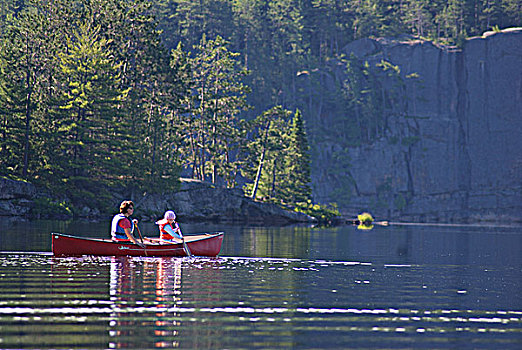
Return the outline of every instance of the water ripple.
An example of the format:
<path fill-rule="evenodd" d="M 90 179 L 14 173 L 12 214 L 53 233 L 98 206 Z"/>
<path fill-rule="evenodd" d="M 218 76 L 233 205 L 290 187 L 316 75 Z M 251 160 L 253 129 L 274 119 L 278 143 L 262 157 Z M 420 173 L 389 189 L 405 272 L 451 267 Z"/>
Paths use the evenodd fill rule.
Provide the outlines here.
<path fill-rule="evenodd" d="M 45 255 L 20 255 L 15 258 L 0 255 L 0 343 L 3 348 L 152 348 L 157 347 L 216 348 L 345 348 L 349 345 L 358 348 L 411 348 L 413 344 L 426 348 L 470 348 L 480 344 L 503 349 L 519 349 L 522 330 L 522 315 L 520 297 L 520 270 L 508 267 L 436 265 L 438 266 L 351 260 L 222 257 L 209 259 L 83 257 L 77 258 L 56 258 Z M 328 335 L 318 339 L 317 334 Z"/>

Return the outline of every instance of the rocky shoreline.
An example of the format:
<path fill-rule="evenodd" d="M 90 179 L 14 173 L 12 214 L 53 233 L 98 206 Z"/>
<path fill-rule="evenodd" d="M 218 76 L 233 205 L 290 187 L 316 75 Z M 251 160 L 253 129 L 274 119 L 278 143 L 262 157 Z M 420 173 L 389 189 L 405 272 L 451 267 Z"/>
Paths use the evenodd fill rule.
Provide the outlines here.
<path fill-rule="evenodd" d="M 147 194 L 133 198 L 114 198 L 114 208 L 118 207 L 121 200 L 130 199 L 134 201 L 136 206 L 136 216 L 145 221 L 157 219 L 168 209 L 176 211 L 180 222 L 211 222 L 243 224 L 283 225 L 303 223 L 310 224 L 317 222 L 314 218 L 304 214 L 282 209 L 275 204 L 256 202 L 245 196 L 240 189 L 227 189 L 215 187 L 211 184 L 191 179 L 181 179 L 180 191 L 174 193 L 158 194 Z M 59 202 L 50 195 L 40 190 L 32 183 L 0 178 L 0 217 L 17 218 L 24 219 L 30 217 L 38 217 L 42 219 L 65 219 L 80 218 L 105 220 L 115 213 L 101 213 L 96 208 L 82 207 L 73 217 L 66 214 L 54 215 L 35 213 L 35 208 L 39 200 L 43 198 L 50 202 Z"/>

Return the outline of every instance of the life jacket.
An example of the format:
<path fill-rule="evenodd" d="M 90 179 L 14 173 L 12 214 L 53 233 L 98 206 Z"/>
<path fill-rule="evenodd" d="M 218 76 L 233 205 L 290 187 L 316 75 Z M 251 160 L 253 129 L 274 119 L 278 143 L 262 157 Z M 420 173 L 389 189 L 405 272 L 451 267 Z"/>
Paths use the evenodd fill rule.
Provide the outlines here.
<path fill-rule="evenodd" d="M 169 225 L 172 229 L 174 232 L 179 231 L 179 227 L 176 222 L 174 226 L 169 223 L 167 219 L 162 219 L 158 221 L 155 223 L 159 226 L 160 234 L 160 239 L 169 240 L 174 240 L 172 239 L 177 238 L 179 237 L 175 237 L 170 234 L 165 230 L 165 226 Z"/>
<path fill-rule="evenodd" d="M 120 214 L 115 215 L 112 220 L 111 227 L 111 236 L 113 240 L 120 241 L 130 241 L 126 234 L 125 235 L 125 230 L 118 225 L 119 221 L 123 219 L 125 219 L 129 220 L 129 221 L 131 225 L 131 232 L 133 231 L 134 227 L 134 226 L 133 222 L 126 217 L 125 215 L 120 213 Z"/>

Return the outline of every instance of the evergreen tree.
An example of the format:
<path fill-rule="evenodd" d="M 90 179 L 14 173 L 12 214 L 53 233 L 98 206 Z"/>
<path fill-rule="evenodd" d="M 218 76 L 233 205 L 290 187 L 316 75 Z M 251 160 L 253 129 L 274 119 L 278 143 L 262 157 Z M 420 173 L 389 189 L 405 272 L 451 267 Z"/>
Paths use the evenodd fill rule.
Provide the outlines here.
<path fill-rule="evenodd" d="M 193 177 L 203 180 L 208 179 L 214 183 L 218 182 L 218 176 L 227 178 L 231 165 L 231 154 L 240 142 L 238 127 L 238 114 L 247 108 L 246 98 L 249 88 L 241 82 L 247 71 L 238 67 L 237 54 L 229 51 L 225 40 L 219 36 L 214 40 L 207 40 L 205 35 L 195 49 L 197 53 L 191 61 L 191 67 L 193 74 L 193 87 L 194 91 L 190 101 L 191 109 L 188 123 L 191 128 L 188 132 L 192 133 L 190 137 L 193 149 L 192 168 Z"/>
<path fill-rule="evenodd" d="M 37 5 L 38 1 L 29 1 L 27 5 L 17 13 L 11 12 L 6 18 L 6 25 L 1 34 L 2 40 L 0 55 L 2 74 L 0 78 L 0 110 L 3 115 L 2 142 L 0 153 L 4 153 L 6 162 L 4 164 L 13 175 L 28 179 L 36 173 L 40 160 L 37 156 L 42 153 L 38 143 L 38 134 L 32 130 L 41 130 L 36 126 L 40 121 L 48 99 L 48 94 L 53 67 L 51 55 L 53 42 L 48 32 L 51 28 L 49 20 Z"/>
<path fill-rule="evenodd" d="M 291 111 L 283 109 L 280 105 L 264 112 L 251 122 L 252 132 L 252 137 L 249 143 L 249 158 L 242 174 L 253 181 L 245 186 L 245 191 L 254 199 L 276 202 L 276 203 L 293 206 L 303 205 L 307 206 L 312 201 L 310 155 L 310 149 L 307 138 L 303 118 L 301 113 L 298 109 L 293 116 Z"/>
<path fill-rule="evenodd" d="M 483 12 L 481 18 L 480 17 L 482 24 L 482 28 L 491 28 L 493 23 L 499 24 L 502 23 L 502 3 L 505 3 L 505 1 L 499 0 L 483 0 L 482 2 Z"/>
<path fill-rule="evenodd" d="M 267 12 L 266 14 L 267 5 L 266 1 L 258 0 L 235 0 L 232 5 L 232 10 L 234 15 L 235 25 L 235 31 L 233 39 L 235 41 L 236 49 L 242 53 L 243 65 L 246 69 L 254 69 L 252 70 L 262 69 L 262 66 L 258 66 L 257 55 L 265 56 L 267 53 L 266 38 L 267 40 Z"/>
<path fill-rule="evenodd" d="M 502 28 L 511 27 L 518 27 L 522 26 L 522 2 L 519 0 L 502 0 L 501 3 L 502 11 L 496 20 L 491 22 L 487 24 L 487 28 L 491 26 L 497 25 Z"/>
<path fill-rule="evenodd" d="M 281 194 L 280 198 L 286 202 L 294 205 L 298 203 L 306 203 L 311 202 L 312 198 L 311 183 L 311 171 L 310 150 L 306 134 L 304 122 L 301 112 L 297 110 L 291 121 L 291 126 L 289 132 L 289 138 L 285 153 L 285 185 Z"/>
<path fill-rule="evenodd" d="M 373 0 L 351 0 L 351 5 L 355 18 L 353 24 L 354 39 L 364 38 L 370 36 L 380 36 L 387 32 L 386 22 L 384 18 L 384 2 L 381 0 L 377 1 Z"/>
<path fill-rule="evenodd" d="M 466 35 L 465 18 L 465 13 L 464 2 L 461 0 L 449 0 L 443 11 L 440 16 L 441 22 L 441 29 L 445 37 L 452 38 L 455 42 Z"/>
<path fill-rule="evenodd" d="M 270 72 L 272 89 L 270 102 L 285 107 L 289 106 L 293 107 L 296 102 L 296 97 L 295 74 L 299 69 L 303 62 L 301 58 L 306 54 L 307 48 L 304 44 L 302 35 L 303 25 L 303 18 L 299 1 L 291 0 L 279 0 L 275 1 L 269 1 L 267 11 L 269 23 L 272 32 L 270 36 Z"/>
<path fill-rule="evenodd" d="M 271 57 L 272 53 L 272 31 L 268 13 L 268 2 L 263 0 L 234 0 L 232 9 L 234 14 L 234 23 L 235 31 L 232 38 L 231 48 L 237 52 L 241 53 L 241 59 L 244 68 L 257 73 L 245 77 L 245 84 L 252 87 L 257 93 L 251 94 L 248 99 L 251 105 L 256 106 L 257 111 L 253 113 L 254 115 L 263 110 L 267 101 L 273 101 L 274 97 L 272 86 L 273 81 L 272 76 L 273 62 Z"/>
<path fill-rule="evenodd" d="M 401 12 L 402 16 L 402 20 L 407 26 L 411 31 L 414 34 L 421 37 L 427 37 L 435 31 L 433 27 L 433 20 L 430 13 L 429 9 L 430 1 L 426 0 L 405 0 L 402 4 Z"/>
<path fill-rule="evenodd" d="M 121 175 L 133 181 L 128 181 L 129 190 L 165 191 L 175 189 L 179 172 L 179 166 L 173 145 L 176 141 L 177 134 L 174 129 L 178 127 L 173 121 L 173 115 L 178 107 L 181 94 L 177 91 L 184 91 L 177 73 L 170 65 L 170 56 L 160 39 L 160 32 L 157 28 L 158 23 L 154 15 L 153 3 L 146 0 L 98 0 L 90 4 L 92 16 L 101 27 L 101 33 L 108 39 L 107 48 L 115 55 L 115 61 L 121 62 L 121 89 L 129 89 L 128 97 L 118 107 L 125 120 L 121 129 L 128 141 L 127 151 L 120 156 L 126 166 Z"/>
<path fill-rule="evenodd" d="M 60 178 L 75 190 L 69 193 L 72 199 L 101 199 L 100 192 L 107 184 L 122 184 L 113 176 L 119 173 L 123 176 L 128 168 L 124 158 L 116 156 L 128 152 L 130 144 L 124 123 L 118 107 L 127 92 L 119 87 L 121 80 L 119 71 L 120 63 L 113 61 L 114 55 L 107 48 L 107 39 L 100 36 L 100 26 L 94 26 L 91 21 L 81 24 L 67 40 L 67 50 L 60 54 L 60 64 L 66 83 L 63 96 L 55 115 L 60 148 L 56 150 L 57 164 L 61 170 Z"/>
<path fill-rule="evenodd" d="M 208 37 L 212 37 L 221 36 L 225 38 L 232 38 L 234 29 L 233 22 L 232 2 L 227 0 L 201 0 L 197 1 L 185 0 L 156 0 L 154 6 L 154 13 L 160 18 L 159 29 L 163 32 L 162 37 L 165 44 L 168 49 L 174 49 L 180 41 L 186 47 L 191 47 L 198 44 L 204 34 Z"/>
<path fill-rule="evenodd" d="M 322 60 L 334 56 L 339 53 L 344 45 L 353 39 L 353 33 L 352 29 L 355 18 L 354 13 L 354 9 L 348 1 L 341 2 L 336 0 L 315 0 L 303 5 L 302 13 L 303 15 L 304 30 L 308 39 L 312 54 Z"/>
<path fill-rule="evenodd" d="M 19 165 L 24 163 L 20 150 L 24 148 L 23 135 L 24 126 L 23 113 L 20 102 L 24 100 L 24 90 L 21 78 L 16 79 L 15 71 L 15 67 L 18 55 L 12 51 L 13 48 L 7 40 L 3 40 L 0 44 L 0 160 L 0 175 L 21 176 L 22 172 Z"/>

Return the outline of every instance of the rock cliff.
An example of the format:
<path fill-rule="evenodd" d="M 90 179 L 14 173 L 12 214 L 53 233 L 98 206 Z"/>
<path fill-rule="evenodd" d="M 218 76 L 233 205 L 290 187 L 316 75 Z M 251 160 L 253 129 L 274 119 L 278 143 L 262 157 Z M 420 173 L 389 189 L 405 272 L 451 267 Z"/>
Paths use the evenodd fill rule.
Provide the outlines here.
<path fill-rule="evenodd" d="M 343 150 L 334 142 L 320 144 L 314 164 L 327 164 L 326 170 L 320 172 L 313 166 L 314 197 L 321 202 L 337 202 L 339 192 L 331 185 L 336 182 L 324 180 L 335 160 L 331 158 L 334 151 L 347 152 L 351 164 L 341 176 L 350 177 L 353 184 L 349 190 L 350 202 L 340 208 L 350 217 L 364 209 L 370 210 L 376 217 L 418 220 L 474 220 L 507 218 L 522 221 L 522 27 L 499 32 L 487 32 L 481 37 L 468 39 L 462 48 L 437 46 L 430 42 L 419 40 L 363 39 L 350 44 L 344 49 L 347 54 L 352 53 L 373 65 L 385 60 L 399 67 L 404 83 L 402 93 L 404 97 L 399 113 L 387 120 L 387 134 L 370 144 Z M 418 79 L 406 79 L 413 74 L 417 75 Z M 392 84 L 387 84 L 386 89 L 393 89 Z"/>
<path fill-rule="evenodd" d="M 241 190 L 217 188 L 208 183 L 189 179 L 181 179 L 181 188 L 179 192 L 160 195 L 148 194 L 131 198 L 115 195 L 113 206 L 116 210 L 123 199 L 132 199 L 136 206 L 136 215 L 144 219 L 156 219 L 162 216 L 165 210 L 175 210 L 181 222 L 216 222 L 246 224 L 281 225 L 296 223 L 314 223 L 315 219 L 301 213 L 284 210 L 273 204 L 255 202 L 244 196 Z M 39 190 L 31 183 L 0 178 L 0 217 L 26 217 L 31 215 L 43 218 L 56 218 L 63 219 L 72 214 L 63 211 L 55 199 L 49 198 L 45 201 L 46 209 L 54 205 L 56 210 L 41 210 L 36 202 L 48 194 Z M 89 218 L 106 220 L 112 213 L 100 213 L 98 209 L 86 207 L 77 208 L 76 216 Z M 65 198 L 59 201 L 67 201 Z"/>

